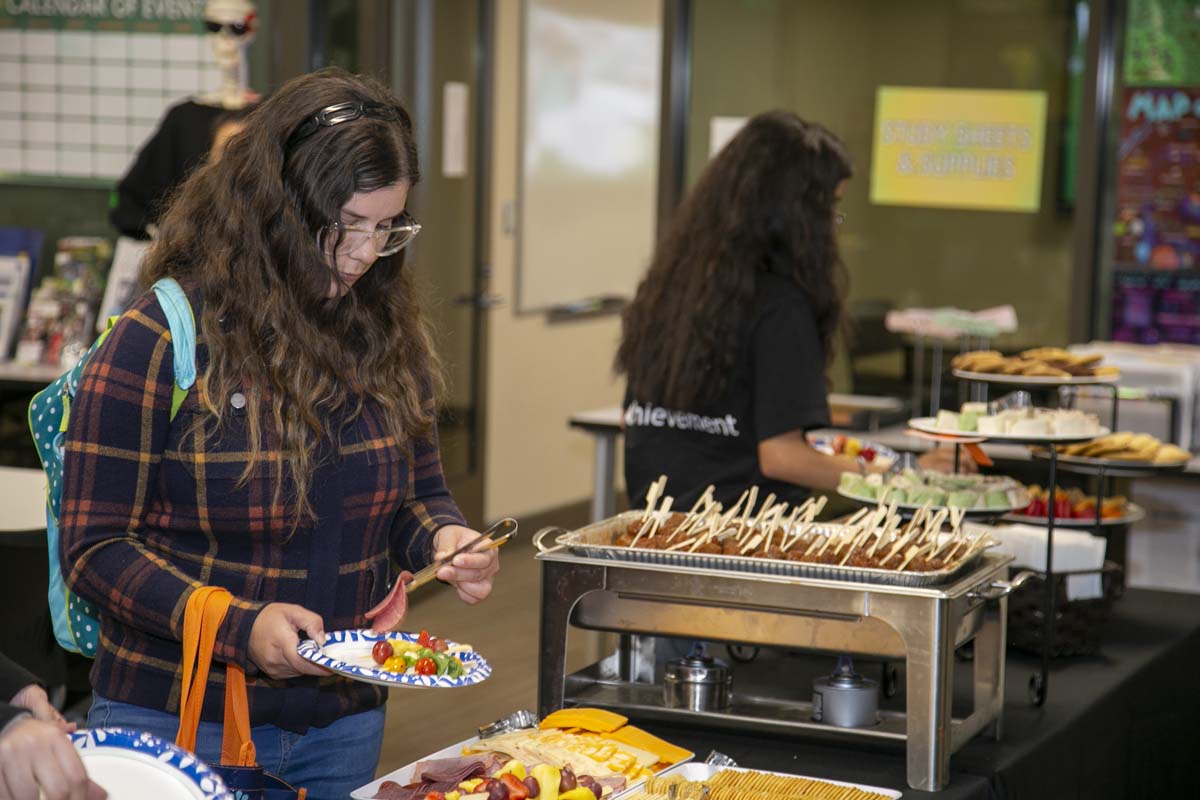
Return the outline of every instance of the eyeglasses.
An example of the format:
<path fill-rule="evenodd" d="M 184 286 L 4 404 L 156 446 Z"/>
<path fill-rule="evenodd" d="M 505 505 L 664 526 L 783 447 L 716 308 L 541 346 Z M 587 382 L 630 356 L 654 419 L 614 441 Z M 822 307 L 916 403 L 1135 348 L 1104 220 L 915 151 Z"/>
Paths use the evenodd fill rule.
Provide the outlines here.
<path fill-rule="evenodd" d="M 205 20 L 205 26 L 208 32 L 216 34 L 224 30 L 235 36 L 239 37 L 243 36 L 252 30 L 252 23 L 248 20 L 242 22 L 224 23 L 213 20 Z"/>
<path fill-rule="evenodd" d="M 351 253 L 362 247 L 369 238 L 373 238 L 376 256 L 383 257 L 393 255 L 411 243 L 423 227 L 406 213 L 401 218 L 400 224 L 389 228 L 366 229 L 338 222 L 329 223 L 323 231 L 318 243 L 323 250 L 329 236 L 337 237 L 340 232 L 341 240 L 337 248 L 338 253 Z"/>
<path fill-rule="evenodd" d="M 299 125 L 288 139 L 287 147 L 290 147 L 311 135 L 322 127 L 329 127 L 366 117 L 391 121 L 398 121 L 400 116 L 396 109 L 379 103 L 345 102 L 325 107 Z"/>
<path fill-rule="evenodd" d="M 845 222 L 846 218 L 846 213 L 839 211 L 835 211 L 833 217 L 836 226 L 841 226 Z"/>

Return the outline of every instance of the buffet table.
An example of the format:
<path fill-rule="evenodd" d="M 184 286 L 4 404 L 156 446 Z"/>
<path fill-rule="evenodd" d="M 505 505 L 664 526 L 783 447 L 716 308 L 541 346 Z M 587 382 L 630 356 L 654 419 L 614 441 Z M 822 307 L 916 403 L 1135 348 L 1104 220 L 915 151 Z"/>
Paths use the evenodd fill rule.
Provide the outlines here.
<path fill-rule="evenodd" d="M 615 484 L 616 451 L 618 439 L 622 432 L 622 418 L 620 409 L 614 406 L 572 414 L 568 421 L 570 427 L 592 435 L 595 442 L 592 506 L 590 518 L 594 521 L 612 516 L 616 509 Z M 906 425 L 895 425 L 868 432 L 845 432 L 891 448 L 899 452 L 922 452 L 933 447 L 933 442 L 905 435 Z M 982 446 L 985 452 L 994 460 L 1029 462 L 1031 458 L 1028 446 L 990 443 Z M 1183 474 L 1200 476 L 1200 456 L 1192 459 Z M 818 434 L 844 432 L 831 429 L 827 431 L 814 431 Z"/>
<path fill-rule="evenodd" d="M 714 749 L 733 757 L 742 766 L 858 782 L 899 789 L 912 798 L 1067 798 L 1200 797 L 1200 772 L 1192 767 L 1200 740 L 1195 723 L 1200 717 L 1200 694 L 1192 680 L 1195 664 L 1200 663 L 1200 596 L 1132 589 L 1115 606 L 1100 656 L 1054 661 L 1054 689 L 1043 708 L 1031 707 L 1026 694 L 1026 677 L 1038 667 L 1038 657 L 1013 651 L 1008 654 L 1004 730 L 1000 742 L 978 736 L 952 757 L 950 783 L 941 793 L 919 792 L 906 788 L 904 752 L 826 745 L 804 739 L 786 739 L 681 727 L 653 721 L 637 720 L 654 733 L 695 751 L 699 761 Z M 808 677 L 792 674 L 788 676 L 798 684 Z M 886 705 L 903 701 L 903 690 Z M 965 671 L 970 665 L 960 662 L 956 668 Z M 870 675 L 869 663 L 860 668 Z"/>

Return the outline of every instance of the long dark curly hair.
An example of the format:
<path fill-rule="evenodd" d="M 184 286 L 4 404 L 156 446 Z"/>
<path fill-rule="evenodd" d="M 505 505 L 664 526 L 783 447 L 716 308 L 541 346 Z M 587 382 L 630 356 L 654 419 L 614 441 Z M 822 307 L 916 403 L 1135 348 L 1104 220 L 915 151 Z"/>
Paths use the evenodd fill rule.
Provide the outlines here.
<path fill-rule="evenodd" d="M 623 312 L 623 337 L 615 361 L 616 371 L 626 374 L 632 397 L 682 409 L 704 408 L 722 396 L 738 355 L 739 334 L 752 309 L 759 274 L 768 272 L 791 277 L 808 296 L 828 365 L 841 325 L 846 281 L 833 230 L 837 186 L 853 174 L 845 146 L 825 128 L 784 111 L 770 111 L 754 116 L 711 162 L 672 219 L 631 304 Z"/>
<path fill-rule="evenodd" d="M 313 517 L 308 495 L 320 443 L 338 440 L 332 419 L 351 421 L 361 412 L 364 394 L 382 405 L 391 437 L 398 443 L 430 435 L 435 415 L 433 399 L 442 389 L 440 369 L 418 306 L 411 277 L 403 267 L 404 252 L 378 259 L 344 296 L 329 298 L 331 283 L 342 280 L 318 241 L 354 194 L 420 180 L 411 117 L 382 84 L 332 68 L 292 79 L 246 117 L 245 129 L 230 139 L 222 158 L 197 170 L 177 192 L 145 261 L 141 278 L 146 286 L 167 275 L 199 286 L 204 308 L 197 325 L 210 353 L 201 395 L 219 430 L 230 393 L 244 391 L 252 457 L 241 480 L 246 481 L 262 457 L 266 419 L 273 421 L 272 451 L 283 453 L 282 463 L 268 465 L 291 477 L 296 524 Z M 342 102 L 376 104 L 377 114 L 330 126 L 293 141 L 297 128 L 324 108 Z M 283 481 L 275 481 L 277 508 Z"/>

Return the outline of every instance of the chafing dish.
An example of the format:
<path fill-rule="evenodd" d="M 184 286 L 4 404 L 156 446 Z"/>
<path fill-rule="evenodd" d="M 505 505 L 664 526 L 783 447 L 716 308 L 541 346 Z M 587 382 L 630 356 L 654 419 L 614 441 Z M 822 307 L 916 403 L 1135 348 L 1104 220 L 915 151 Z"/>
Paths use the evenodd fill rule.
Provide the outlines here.
<path fill-rule="evenodd" d="M 906 743 L 908 785 L 923 790 L 940 790 L 948 780 L 950 754 L 986 728 L 999 738 L 1003 702 L 1006 595 L 1028 576 L 1005 581 L 1011 556 L 986 551 L 932 585 L 904 585 L 899 581 L 881 582 L 881 576 L 842 573 L 835 577 L 773 567 L 751 571 L 757 564 L 735 569 L 717 560 L 759 562 L 765 560 L 714 556 L 704 562 L 667 559 L 669 552 L 647 551 L 646 558 L 617 557 L 599 540 L 589 545 L 585 533 L 622 526 L 622 515 L 571 533 L 550 528 L 535 536 L 543 571 L 540 635 L 539 714 L 568 705 L 604 706 L 640 717 L 744 730 Z M 570 627 L 618 633 L 626 640 L 648 635 L 763 645 L 906 661 L 906 712 L 883 712 L 878 726 L 840 729 L 812 720 L 811 703 L 736 694 L 732 706 L 720 712 L 666 707 L 652 672 L 630 669 L 622 652 L 569 676 L 565 674 L 566 640 Z M 954 650 L 974 640 L 974 708 L 965 719 L 951 719 Z M 544 543 L 551 535 L 559 538 L 553 547 Z"/>

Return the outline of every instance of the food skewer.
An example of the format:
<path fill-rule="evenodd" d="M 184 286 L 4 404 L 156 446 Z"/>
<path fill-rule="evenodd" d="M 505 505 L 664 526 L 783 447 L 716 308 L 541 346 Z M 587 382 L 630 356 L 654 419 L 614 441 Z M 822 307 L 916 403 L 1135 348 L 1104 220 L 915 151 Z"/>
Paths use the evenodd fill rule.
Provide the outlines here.
<path fill-rule="evenodd" d="M 694 527 L 700 517 L 697 512 L 701 507 L 711 503 L 715 487 L 710 484 L 705 490 L 703 494 L 699 497 L 693 506 L 686 514 L 684 523 L 679 526 L 668 536 L 667 541 L 670 542 L 677 536 L 681 535 Z"/>
<path fill-rule="evenodd" d="M 927 543 L 918 548 L 916 546 L 901 563 L 897 569 L 902 571 L 916 558 L 930 550 L 933 546 L 933 543 Z"/>
<path fill-rule="evenodd" d="M 646 508 L 642 515 L 642 519 L 645 520 L 649 518 L 665 488 L 667 480 L 667 476 L 663 473 L 658 479 L 653 482 L 647 492 L 646 499 Z"/>
<path fill-rule="evenodd" d="M 856 537 L 848 548 L 845 555 L 839 563 L 840 566 L 844 566 L 854 553 L 867 538 L 874 534 L 873 530 L 868 529 L 863 531 Z"/>
<path fill-rule="evenodd" d="M 752 486 L 749 491 L 749 495 L 745 506 L 742 511 L 740 519 L 737 524 L 737 532 L 735 536 L 740 545 L 742 533 L 746 526 L 753 509 L 756 504 L 759 490 L 757 486 Z"/>
<path fill-rule="evenodd" d="M 647 533 L 647 529 L 649 529 L 648 538 L 653 538 L 658 529 L 659 529 L 670 510 L 673 503 L 673 498 L 668 496 L 663 499 L 663 505 L 661 509 L 653 514 L 650 519 L 645 522 L 629 546 L 634 547 L 643 535 Z"/>
<path fill-rule="evenodd" d="M 793 538 L 789 539 L 790 532 L 795 529 L 796 522 L 799 517 L 804 511 L 803 505 L 794 508 L 786 523 L 782 525 L 782 531 L 780 542 L 780 549 L 785 552 L 789 549 L 792 543 L 800 538 L 800 533 L 797 533 Z"/>

